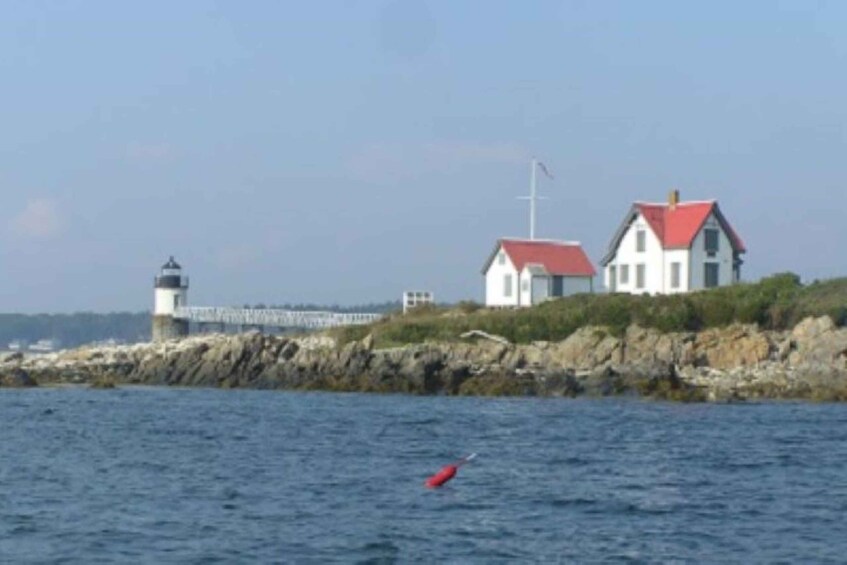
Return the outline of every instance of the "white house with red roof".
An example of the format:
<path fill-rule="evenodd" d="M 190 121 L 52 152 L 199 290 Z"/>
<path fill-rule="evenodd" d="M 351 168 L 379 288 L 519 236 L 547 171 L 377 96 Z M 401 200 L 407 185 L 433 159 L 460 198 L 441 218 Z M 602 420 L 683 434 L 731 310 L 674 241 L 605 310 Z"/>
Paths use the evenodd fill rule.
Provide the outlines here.
<path fill-rule="evenodd" d="M 593 290 L 593 281 L 596 271 L 579 243 L 561 241 L 507 238 L 499 240 L 484 266 L 482 272 L 485 277 L 486 306 L 501 307 L 531 306 L 553 297 L 559 297 Z"/>
<path fill-rule="evenodd" d="M 612 240 L 607 255 L 600 261 L 604 271 L 604 282 L 607 289 L 613 292 L 664 294 L 677 293 L 732 284 L 740 280 L 741 256 L 746 250 L 743 242 L 722 213 L 716 201 L 700 201 L 680 202 L 678 191 L 672 191 L 667 203 L 634 203 Z"/>

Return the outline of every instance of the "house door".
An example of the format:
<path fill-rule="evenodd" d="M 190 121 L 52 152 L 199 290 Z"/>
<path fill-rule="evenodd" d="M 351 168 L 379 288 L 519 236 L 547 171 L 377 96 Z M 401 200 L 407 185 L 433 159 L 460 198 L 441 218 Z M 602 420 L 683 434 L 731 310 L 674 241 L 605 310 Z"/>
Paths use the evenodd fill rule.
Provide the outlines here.
<path fill-rule="evenodd" d="M 551 296 L 555 297 L 559 297 L 564 296 L 564 276 L 552 276 L 552 287 Z"/>
<path fill-rule="evenodd" d="M 543 302 L 549 297 L 550 283 L 549 277 L 543 276 L 536 277 L 532 277 L 531 288 L 532 295 L 531 300 L 531 304 L 537 304 Z"/>
<path fill-rule="evenodd" d="M 705 263 L 704 268 L 704 284 L 705 288 L 713 288 L 719 286 L 719 264 L 715 263 Z"/>

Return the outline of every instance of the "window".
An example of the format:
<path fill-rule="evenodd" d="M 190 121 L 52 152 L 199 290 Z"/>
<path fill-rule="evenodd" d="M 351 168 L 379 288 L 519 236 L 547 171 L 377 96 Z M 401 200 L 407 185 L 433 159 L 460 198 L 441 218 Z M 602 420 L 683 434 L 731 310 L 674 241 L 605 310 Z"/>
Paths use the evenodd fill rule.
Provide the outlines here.
<path fill-rule="evenodd" d="M 498 264 L 500 265 L 504 265 L 506 261 L 505 254 L 505 253 L 501 251 L 498 255 Z"/>
<path fill-rule="evenodd" d="M 512 293 L 512 275 L 507 273 L 504 277 L 504 297 L 511 297 Z"/>
<path fill-rule="evenodd" d="M 713 288 L 719 285 L 719 263 L 705 263 L 704 268 L 704 286 L 707 288 Z"/>
<path fill-rule="evenodd" d="M 525 279 L 521 281 L 521 289 L 524 293 L 525 292 L 529 291 L 529 281 Z"/>
<path fill-rule="evenodd" d="M 719 233 L 717 229 L 712 229 L 708 228 L 704 230 L 704 243 L 705 251 L 710 255 L 714 255 L 719 249 Z"/>
<path fill-rule="evenodd" d="M 173 298 L 173 303 L 174 309 L 177 309 L 179 306 L 179 295 L 174 295 Z"/>
<path fill-rule="evenodd" d="M 643 264 L 638 264 L 636 267 L 636 289 L 643 289 L 645 286 L 646 270 L 646 266 Z"/>
<path fill-rule="evenodd" d="M 639 229 L 636 233 L 636 252 L 645 252 L 646 248 L 646 233 L 644 229 Z"/>
<path fill-rule="evenodd" d="M 609 290 L 613 292 L 617 291 L 617 267 L 613 265 L 609 267 Z"/>
<path fill-rule="evenodd" d="M 624 285 L 629 284 L 629 265 L 620 265 L 620 284 Z"/>
<path fill-rule="evenodd" d="M 681 263 L 677 262 L 671 262 L 671 279 L 670 284 L 672 289 L 677 289 L 680 287 L 681 269 Z"/>

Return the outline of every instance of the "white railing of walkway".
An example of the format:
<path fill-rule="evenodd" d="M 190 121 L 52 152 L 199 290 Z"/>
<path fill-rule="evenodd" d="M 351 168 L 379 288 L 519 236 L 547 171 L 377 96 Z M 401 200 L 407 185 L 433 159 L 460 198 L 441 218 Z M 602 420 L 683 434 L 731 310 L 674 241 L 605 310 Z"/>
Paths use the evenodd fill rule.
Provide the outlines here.
<path fill-rule="evenodd" d="M 264 326 L 284 328 L 296 328 L 321 329 L 349 325 L 369 324 L 382 318 L 382 314 L 362 313 L 343 313 L 316 311 L 294 311 L 278 309 L 260 309 L 217 307 L 181 307 L 176 309 L 174 317 L 180 319 L 186 319 L 192 322 L 248 326 Z"/>

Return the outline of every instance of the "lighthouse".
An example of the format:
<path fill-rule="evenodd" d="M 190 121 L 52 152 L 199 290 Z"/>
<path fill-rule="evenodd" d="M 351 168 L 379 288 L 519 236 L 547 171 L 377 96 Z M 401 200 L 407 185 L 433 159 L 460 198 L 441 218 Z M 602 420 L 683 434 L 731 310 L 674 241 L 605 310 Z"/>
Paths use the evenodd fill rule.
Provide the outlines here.
<path fill-rule="evenodd" d="M 187 319 L 181 319 L 175 318 L 176 309 L 188 305 L 188 288 L 189 284 L 188 277 L 182 276 L 182 269 L 172 255 L 162 267 L 159 275 L 154 278 L 155 293 L 152 332 L 152 341 L 161 341 L 188 335 L 189 324 Z"/>

